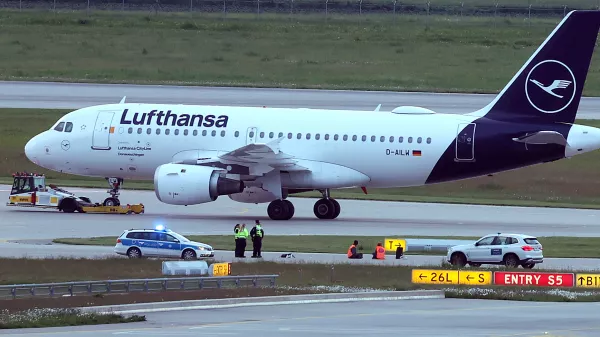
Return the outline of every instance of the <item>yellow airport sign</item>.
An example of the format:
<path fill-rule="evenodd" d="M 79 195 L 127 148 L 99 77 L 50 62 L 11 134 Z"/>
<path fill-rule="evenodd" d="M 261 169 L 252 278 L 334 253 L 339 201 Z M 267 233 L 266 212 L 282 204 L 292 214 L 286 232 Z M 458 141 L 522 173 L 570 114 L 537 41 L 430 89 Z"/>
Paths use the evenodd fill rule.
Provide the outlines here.
<path fill-rule="evenodd" d="M 399 239 L 385 238 L 384 245 L 386 252 L 395 252 L 398 246 L 400 246 L 403 248 L 403 252 L 406 252 L 407 250 L 406 240 L 404 239 Z"/>
<path fill-rule="evenodd" d="M 459 284 L 464 285 L 492 285 L 492 271 L 459 271 Z"/>
<path fill-rule="evenodd" d="M 229 263 L 215 263 L 211 265 L 212 269 L 212 276 L 226 276 L 231 275 L 231 264 Z"/>
<path fill-rule="evenodd" d="M 413 269 L 412 272 L 412 283 L 423 284 L 459 284 L 459 271 L 455 270 L 435 270 Z"/>
<path fill-rule="evenodd" d="M 600 288 L 600 274 L 576 274 L 576 278 L 575 279 L 576 283 L 576 287 L 595 288 Z"/>

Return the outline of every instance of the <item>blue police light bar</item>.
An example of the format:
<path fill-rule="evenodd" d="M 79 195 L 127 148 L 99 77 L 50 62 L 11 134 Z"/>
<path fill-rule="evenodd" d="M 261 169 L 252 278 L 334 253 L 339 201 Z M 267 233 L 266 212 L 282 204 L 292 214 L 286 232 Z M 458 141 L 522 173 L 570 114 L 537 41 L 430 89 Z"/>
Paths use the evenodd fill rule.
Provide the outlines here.
<path fill-rule="evenodd" d="M 164 225 L 160 224 L 161 225 L 158 225 L 154 228 L 157 230 L 161 231 L 165 230 L 165 229 Z"/>

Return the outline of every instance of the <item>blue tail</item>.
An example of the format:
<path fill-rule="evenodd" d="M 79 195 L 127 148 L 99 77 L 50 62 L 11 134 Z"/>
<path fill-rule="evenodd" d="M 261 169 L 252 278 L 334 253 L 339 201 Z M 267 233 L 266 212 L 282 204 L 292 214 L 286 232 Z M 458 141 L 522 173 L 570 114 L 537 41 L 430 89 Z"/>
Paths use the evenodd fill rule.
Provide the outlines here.
<path fill-rule="evenodd" d="M 570 123 L 574 122 L 600 27 L 600 11 L 572 11 L 565 17 L 502 91 L 491 103 L 484 108 L 468 115 L 488 118 L 500 121 L 511 121 L 523 123 Z"/>

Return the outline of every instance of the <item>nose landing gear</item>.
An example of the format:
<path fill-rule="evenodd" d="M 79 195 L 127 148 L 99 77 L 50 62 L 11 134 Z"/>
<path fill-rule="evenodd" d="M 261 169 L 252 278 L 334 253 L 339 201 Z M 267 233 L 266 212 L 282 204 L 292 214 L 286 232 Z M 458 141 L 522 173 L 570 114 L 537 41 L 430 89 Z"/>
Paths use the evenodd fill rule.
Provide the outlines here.
<path fill-rule="evenodd" d="M 120 195 L 119 190 L 124 180 L 122 178 L 118 178 L 110 177 L 111 178 L 106 178 L 108 183 L 111 188 L 111 189 L 107 191 L 111 196 L 105 199 L 103 203 L 104 206 L 120 206 L 119 195 Z"/>
<path fill-rule="evenodd" d="M 341 208 L 338 202 L 334 199 L 330 197 L 330 193 L 329 188 L 321 191 L 323 198 L 317 201 L 314 206 L 313 210 L 316 217 L 320 219 L 334 219 L 338 217 L 341 211 Z"/>

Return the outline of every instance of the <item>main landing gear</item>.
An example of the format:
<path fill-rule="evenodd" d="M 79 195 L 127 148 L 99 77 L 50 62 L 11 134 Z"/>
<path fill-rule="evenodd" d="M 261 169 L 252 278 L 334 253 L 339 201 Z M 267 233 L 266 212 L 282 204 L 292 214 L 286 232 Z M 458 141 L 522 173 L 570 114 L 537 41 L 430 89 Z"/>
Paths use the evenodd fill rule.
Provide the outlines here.
<path fill-rule="evenodd" d="M 103 203 L 104 206 L 120 206 L 119 195 L 120 195 L 119 191 L 120 187 L 124 180 L 121 178 L 116 178 L 110 177 L 112 178 L 106 178 L 108 183 L 111 188 L 111 189 L 107 191 L 111 196 L 105 199 Z"/>
<path fill-rule="evenodd" d="M 340 203 L 330 197 L 329 189 L 319 191 L 323 194 L 323 198 L 317 201 L 314 206 L 313 209 L 315 216 L 320 219 L 334 219 L 338 217 L 341 211 Z M 288 200 L 278 200 L 271 201 L 267 209 L 268 216 L 273 220 L 288 220 L 292 218 L 295 210 L 293 204 Z"/>

